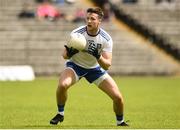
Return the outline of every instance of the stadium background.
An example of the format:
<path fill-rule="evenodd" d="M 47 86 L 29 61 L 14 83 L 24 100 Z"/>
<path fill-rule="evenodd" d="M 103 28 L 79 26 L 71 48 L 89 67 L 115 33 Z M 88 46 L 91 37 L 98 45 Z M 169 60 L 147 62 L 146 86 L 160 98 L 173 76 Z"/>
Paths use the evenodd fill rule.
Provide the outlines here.
<path fill-rule="evenodd" d="M 109 72 L 113 74 L 132 75 L 178 75 L 180 70 L 179 63 L 179 51 L 180 45 L 179 41 L 180 27 L 180 11 L 179 13 L 180 2 L 177 0 L 172 2 L 171 9 L 164 6 L 155 4 L 153 0 L 148 2 L 144 0 L 140 0 L 134 4 L 124 4 L 120 1 L 110 1 L 112 7 L 118 18 L 113 18 L 109 22 L 105 22 L 102 24 L 103 28 L 109 32 L 114 40 L 113 61 L 112 66 Z M 1 9 L 0 14 L 1 15 L 0 22 L 0 47 L 0 66 L 13 65 L 30 65 L 34 68 L 36 75 L 58 75 L 64 66 L 64 60 L 60 57 L 64 44 L 66 43 L 69 32 L 83 23 L 76 24 L 60 20 L 56 22 L 42 21 L 40 22 L 34 19 L 18 19 L 17 15 L 23 9 L 23 0 L 14 0 L 13 2 L 10 0 L 1 0 L 0 9 Z M 68 5 L 64 4 L 64 5 L 56 6 L 66 13 L 72 15 L 76 8 L 83 7 L 85 10 L 93 1 L 85 1 L 77 0 L 74 4 Z M 37 3 L 33 0 L 29 0 L 30 6 L 36 11 Z M 164 49 L 163 43 L 165 46 L 168 42 L 170 45 L 164 47 L 169 49 L 171 49 L 170 53 Z M 173 56 L 171 48 L 175 48 L 174 52 L 176 52 L 176 57 Z M 147 32 L 151 34 L 156 38 L 146 36 Z M 161 46 L 154 42 L 156 42 L 159 37 Z M 96 2 L 95 3 L 103 4 L 103 0 Z M 138 25 L 132 23 L 139 23 L 142 25 L 136 24 Z M 144 33 L 141 29 L 145 29 Z M 131 18 L 129 21 L 126 19 Z"/>

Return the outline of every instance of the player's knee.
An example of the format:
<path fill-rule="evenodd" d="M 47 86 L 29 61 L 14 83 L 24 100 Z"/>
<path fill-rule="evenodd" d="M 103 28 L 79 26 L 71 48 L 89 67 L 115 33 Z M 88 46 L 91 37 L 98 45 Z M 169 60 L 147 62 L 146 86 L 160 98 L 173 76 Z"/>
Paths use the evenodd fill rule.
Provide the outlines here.
<path fill-rule="evenodd" d="M 116 95 L 115 97 L 114 95 L 114 100 L 113 98 L 114 102 L 118 102 L 119 103 L 124 104 L 124 101 L 122 96 L 118 95 Z"/>
<path fill-rule="evenodd" d="M 71 84 L 65 81 L 61 82 L 59 82 L 59 87 L 58 85 L 59 89 L 63 90 L 67 90 L 70 85 Z"/>

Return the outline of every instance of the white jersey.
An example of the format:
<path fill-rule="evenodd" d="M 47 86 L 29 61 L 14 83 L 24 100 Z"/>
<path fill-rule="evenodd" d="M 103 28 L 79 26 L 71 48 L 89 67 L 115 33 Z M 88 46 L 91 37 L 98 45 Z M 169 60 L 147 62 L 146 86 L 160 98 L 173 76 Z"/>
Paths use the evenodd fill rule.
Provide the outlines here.
<path fill-rule="evenodd" d="M 91 55 L 87 52 L 89 47 L 92 46 L 94 46 L 98 48 L 98 50 L 100 53 L 104 51 L 108 52 L 112 52 L 113 42 L 111 37 L 107 32 L 100 28 L 97 34 L 98 35 L 92 35 L 88 34 L 86 26 L 82 26 L 72 31 L 71 33 L 80 33 L 84 35 L 86 39 L 87 43 L 86 47 L 84 51 L 78 51 L 80 52 L 76 54 L 71 57 L 70 61 L 71 61 L 80 66 L 86 68 L 94 68 L 98 66 L 100 66 L 99 65 L 95 57 Z"/>

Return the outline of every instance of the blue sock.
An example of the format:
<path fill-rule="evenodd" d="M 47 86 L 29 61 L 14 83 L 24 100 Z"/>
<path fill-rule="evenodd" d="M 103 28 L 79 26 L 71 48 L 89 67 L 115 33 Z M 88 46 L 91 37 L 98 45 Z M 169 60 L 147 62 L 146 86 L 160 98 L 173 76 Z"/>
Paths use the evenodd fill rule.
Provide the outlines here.
<path fill-rule="evenodd" d="M 66 105 L 58 105 L 58 113 L 63 116 L 64 116 L 64 106 Z"/>

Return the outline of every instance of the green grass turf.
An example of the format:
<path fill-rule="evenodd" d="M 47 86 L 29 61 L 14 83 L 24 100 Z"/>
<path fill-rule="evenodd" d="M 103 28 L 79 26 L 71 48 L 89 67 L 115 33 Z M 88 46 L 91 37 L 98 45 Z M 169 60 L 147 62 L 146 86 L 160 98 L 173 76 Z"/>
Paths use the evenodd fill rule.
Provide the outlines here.
<path fill-rule="evenodd" d="M 0 82 L 0 128 L 23 128 L 28 129 L 35 128 L 39 129 L 40 128 L 75 128 L 90 128 L 94 129 L 103 128 L 110 128 L 114 129 L 119 128 L 125 128 L 123 127 L 117 127 L 114 114 L 112 108 L 112 103 L 111 99 L 98 89 L 96 86 L 88 84 L 86 80 L 82 80 L 73 87 L 69 89 L 69 94 L 68 101 L 65 108 L 65 119 L 63 123 L 56 126 L 49 125 L 49 120 L 55 115 L 57 110 L 56 105 L 55 93 L 58 80 L 57 76 L 52 78 L 38 78 L 34 81 L 30 82 Z M 130 127 L 126 128 L 180 128 L 180 77 L 114 77 L 114 78 L 123 94 L 125 102 L 125 120 L 129 120 Z"/>

